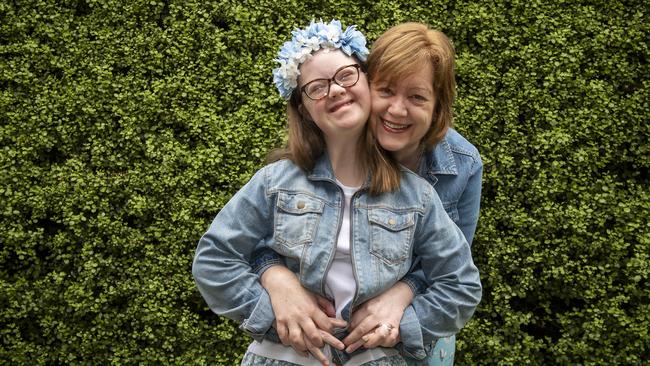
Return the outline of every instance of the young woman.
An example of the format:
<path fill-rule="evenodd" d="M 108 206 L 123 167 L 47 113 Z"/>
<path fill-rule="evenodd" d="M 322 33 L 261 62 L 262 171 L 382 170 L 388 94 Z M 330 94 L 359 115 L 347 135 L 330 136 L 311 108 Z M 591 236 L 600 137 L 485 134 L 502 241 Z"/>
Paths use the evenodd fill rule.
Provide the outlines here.
<path fill-rule="evenodd" d="M 285 158 L 263 168 L 223 207 L 199 242 L 193 264 L 193 274 L 201 293 L 212 310 L 237 321 L 255 340 L 250 346 L 242 363 L 248 365 L 336 364 L 355 365 L 405 365 L 402 355 L 421 358 L 434 339 L 455 333 L 469 319 L 480 299 L 481 289 L 478 272 L 472 261 L 469 246 L 463 234 L 450 220 L 433 188 L 416 174 L 400 168 L 374 144 L 367 123 L 370 112 L 370 92 L 362 64 L 367 55 L 364 36 L 352 27 L 343 31 L 338 20 L 327 23 L 313 23 L 305 29 L 294 31 L 292 40 L 284 45 L 279 54 L 280 67 L 274 71 L 274 81 L 282 96 L 288 99 L 288 145 L 283 154 Z M 250 264 L 256 250 L 273 249 L 304 288 L 334 303 L 337 320 L 330 320 L 326 326 L 332 333 L 322 332 L 304 348 L 316 358 L 274 341 L 278 337 L 296 341 L 295 329 L 285 327 L 275 319 L 270 299 Z M 340 329 L 361 304 L 389 289 L 408 272 L 415 260 L 421 264 L 422 276 L 417 279 L 418 293 L 396 323 L 380 321 L 373 325 L 374 334 L 391 335 L 399 327 L 401 343 L 397 348 L 364 348 L 353 354 L 342 351 L 343 344 L 335 338 L 345 338 L 346 330 Z M 323 341 L 334 346 L 319 348 Z"/>
<path fill-rule="evenodd" d="M 452 119 L 452 106 L 455 94 L 455 85 L 453 64 L 454 50 L 446 35 L 419 23 L 405 23 L 389 29 L 374 44 L 368 62 L 371 84 L 372 110 L 370 123 L 379 144 L 388 151 L 402 164 L 426 179 L 435 188 L 448 214 L 461 230 L 471 246 L 478 219 L 481 190 L 482 160 L 476 148 L 450 127 Z M 328 329 L 328 315 L 332 315 L 331 305 L 319 297 L 305 291 L 292 274 L 281 266 L 272 266 L 274 257 L 270 254 L 260 269 L 266 269 L 261 278 L 272 299 L 281 299 L 294 306 L 283 306 L 283 302 L 275 302 L 273 307 L 276 317 L 283 327 L 294 329 L 294 334 L 303 333 L 303 337 L 282 341 L 299 349 L 305 349 L 308 340 L 318 343 L 320 330 Z M 393 323 L 400 320 L 404 310 L 417 293 L 415 284 L 423 277 L 421 271 L 416 269 L 388 290 L 361 305 L 351 318 L 349 335 L 344 341 L 349 352 L 362 346 L 366 348 L 381 346 L 389 347 L 397 343 L 400 333 L 374 332 L 373 327 L 379 319 Z M 453 365 L 455 337 L 451 336 L 437 340 L 435 347 L 424 361 L 409 360 L 410 365 Z"/>

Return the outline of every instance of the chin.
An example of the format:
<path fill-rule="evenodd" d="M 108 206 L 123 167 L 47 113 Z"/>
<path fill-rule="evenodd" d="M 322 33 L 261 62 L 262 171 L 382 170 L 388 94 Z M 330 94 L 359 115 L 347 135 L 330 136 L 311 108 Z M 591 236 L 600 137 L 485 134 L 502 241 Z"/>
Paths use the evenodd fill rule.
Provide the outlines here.
<path fill-rule="evenodd" d="M 391 139 L 385 139 L 377 138 L 377 140 L 380 145 L 385 150 L 391 152 L 395 152 L 399 151 L 404 148 L 403 144 L 396 141 L 392 141 Z"/>

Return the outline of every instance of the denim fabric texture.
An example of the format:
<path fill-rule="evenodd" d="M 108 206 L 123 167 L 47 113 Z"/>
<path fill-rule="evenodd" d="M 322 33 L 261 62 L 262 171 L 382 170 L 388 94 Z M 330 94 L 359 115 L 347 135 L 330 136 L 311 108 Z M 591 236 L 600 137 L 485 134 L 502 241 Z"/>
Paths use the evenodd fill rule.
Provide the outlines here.
<path fill-rule="evenodd" d="M 435 346 L 430 355 L 423 360 L 405 359 L 408 366 L 454 366 L 455 346 L 455 336 L 451 336 L 449 337 L 441 338 L 436 342 Z"/>
<path fill-rule="evenodd" d="M 440 198 L 445 210 L 454 223 L 458 226 L 471 246 L 476 228 L 479 214 L 482 180 L 483 164 L 478 149 L 455 130 L 450 128 L 444 138 L 427 154 L 421 163 L 417 173 L 428 181 L 434 188 Z M 428 361 L 421 365 L 453 365 L 454 348 L 455 336 L 445 338 L 445 342 L 436 342 L 434 354 L 428 357 Z M 269 267 L 276 264 L 284 264 L 282 257 L 270 248 L 261 249 L 255 256 L 252 261 L 255 271 L 260 275 Z M 428 286 L 423 273 L 416 263 L 410 273 L 403 277 L 402 281 L 411 287 L 415 294 L 423 293 Z"/>
<path fill-rule="evenodd" d="M 454 129 L 449 129 L 443 140 L 439 142 L 431 152 L 425 155 L 425 159 L 421 163 L 417 173 L 429 181 L 438 194 L 447 213 L 461 230 L 470 245 L 472 244 L 478 220 L 481 192 L 483 165 L 479 152 L 475 147 Z"/>
<path fill-rule="evenodd" d="M 477 224 L 480 206 L 483 164 L 477 149 L 455 130 L 450 129 L 443 140 L 438 143 L 432 151 L 425 155 L 418 170 L 418 174 L 426 179 L 434 188 L 438 194 L 447 213 L 452 220 L 460 229 L 471 247 Z M 410 273 L 401 280 L 411 287 L 414 293 L 420 293 L 426 288 L 426 284 L 421 275 L 414 275 Z M 267 268 L 273 264 L 267 261 Z M 410 272 L 417 272 L 417 266 Z"/>
<path fill-rule="evenodd" d="M 417 173 L 426 179 L 434 188 L 438 194 L 448 215 L 461 230 L 471 247 L 479 216 L 482 180 L 483 164 L 478 151 L 475 147 L 454 129 L 450 129 L 445 136 L 425 158 L 421 163 Z M 431 355 L 421 362 L 409 361 L 409 365 L 446 366 L 453 365 L 455 350 L 455 336 L 439 339 Z M 409 285 L 415 293 L 421 293 L 427 284 L 417 262 L 411 272 L 401 280 Z"/>
<path fill-rule="evenodd" d="M 325 278 L 335 252 L 344 199 L 342 190 L 337 186 L 328 157 L 324 155 L 318 160 L 314 169 L 308 175 L 287 159 L 265 166 L 222 208 L 198 243 L 192 269 L 198 288 L 209 306 L 216 313 L 240 322 L 243 329 L 259 341 L 268 333 L 274 320 L 270 299 L 252 268 L 253 253 L 268 247 L 282 256 L 286 267 L 293 271 L 308 290 L 326 297 Z M 358 290 L 349 308 L 353 312 L 355 307 L 391 287 L 411 269 L 415 257 L 421 263 L 422 275 L 427 287 L 406 310 L 400 324 L 401 343 L 398 348 L 403 355 L 417 359 L 424 358 L 436 339 L 455 334 L 470 318 L 482 295 L 478 270 L 473 262 L 469 246 L 461 230 L 451 221 L 434 189 L 416 174 L 404 169 L 400 190 L 372 197 L 364 187 L 351 198 L 351 258 Z"/>

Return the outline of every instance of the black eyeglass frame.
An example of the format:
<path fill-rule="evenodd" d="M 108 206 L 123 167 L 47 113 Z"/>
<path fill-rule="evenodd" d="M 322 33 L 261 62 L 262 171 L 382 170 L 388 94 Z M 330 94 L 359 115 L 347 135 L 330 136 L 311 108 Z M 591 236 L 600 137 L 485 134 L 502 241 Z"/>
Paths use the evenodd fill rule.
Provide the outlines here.
<path fill-rule="evenodd" d="M 345 65 L 337 69 L 334 74 L 332 78 L 321 78 L 312 80 L 300 88 L 301 93 L 304 93 L 309 99 L 314 100 L 319 100 L 324 98 L 329 95 L 331 83 L 334 82 L 338 85 L 346 89 L 355 85 L 359 81 L 361 72 L 364 72 L 361 65 L 357 64 L 351 64 L 349 65 Z M 341 71 L 350 67 L 354 67 L 357 71 L 357 77 L 355 81 L 351 84 L 346 86 L 340 84 L 336 79 L 337 74 Z M 314 98 L 306 92 L 306 88 L 311 84 L 319 81 L 327 81 L 327 88 L 326 92 L 322 97 L 318 98 Z"/>

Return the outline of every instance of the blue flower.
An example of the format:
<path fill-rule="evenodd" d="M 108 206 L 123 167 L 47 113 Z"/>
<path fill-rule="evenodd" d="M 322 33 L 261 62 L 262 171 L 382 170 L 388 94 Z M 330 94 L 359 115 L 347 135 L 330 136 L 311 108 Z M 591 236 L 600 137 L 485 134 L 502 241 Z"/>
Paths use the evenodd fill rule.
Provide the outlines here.
<path fill-rule="evenodd" d="M 279 52 L 276 61 L 280 63 L 279 67 L 273 70 L 273 77 L 274 83 L 283 98 L 288 100 L 297 85 L 297 79 L 300 74 L 298 68 L 314 52 L 322 48 L 335 49 L 340 49 L 349 56 L 355 56 L 362 61 L 366 60 L 369 52 L 366 46 L 366 40 L 362 33 L 356 30 L 355 26 L 350 26 L 343 32 L 341 22 L 333 19 L 330 23 L 316 22 L 312 21 L 305 29 L 297 29 L 292 32 L 292 40 L 284 43 Z"/>
<path fill-rule="evenodd" d="M 345 53 L 351 56 L 355 54 L 360 60 L 365 62 L 369 53 L 368 49 L 366 47 L 366 40 L 362 33 L 356 30 L 355 26 L 349 26 L 346 30 L 341 37 L 342 48 Z"/>

